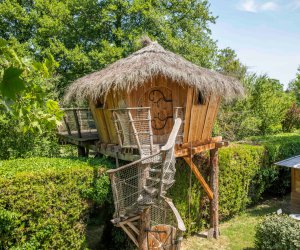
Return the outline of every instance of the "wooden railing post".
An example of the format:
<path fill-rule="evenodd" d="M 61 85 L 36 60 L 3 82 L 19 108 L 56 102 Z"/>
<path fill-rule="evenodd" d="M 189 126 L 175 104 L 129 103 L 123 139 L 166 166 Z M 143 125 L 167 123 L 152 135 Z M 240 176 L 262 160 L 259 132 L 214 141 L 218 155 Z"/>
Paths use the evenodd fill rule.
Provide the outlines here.
<path fill-rule="evenodd" d="M 217 148 L 210 150 L 210 166 L 211 170 L 210 175 L 210 187 L 213 193 L 213 198 L 210 202 L 210 229 L 208 235 L 208 237 L 213 237 L 216 239 L 220 238 L 219 237 L 219 216 L 218 191 L 218 185 L 219 187 L 218 180 L 219 169 L 218 160 L 218 148 Z"/>
<path fill-rule="evenodd" d="M 148 241 L 147 236 L 148 232 L 150 229 L 150 208 L 146 208 L 142 213 L 140 219 L 140 225 L 139 229 L 140 229 L 138 241 L 139 245 L 139 250 L 148 250 Z"/>

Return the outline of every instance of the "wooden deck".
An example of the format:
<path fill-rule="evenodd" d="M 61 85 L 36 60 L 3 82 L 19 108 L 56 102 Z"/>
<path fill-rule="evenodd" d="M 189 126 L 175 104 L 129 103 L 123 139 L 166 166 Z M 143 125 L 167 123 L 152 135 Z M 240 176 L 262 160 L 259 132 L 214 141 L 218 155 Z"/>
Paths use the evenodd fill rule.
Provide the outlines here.
<path fill-rule="evenodd" d="M 96 144 L 99 140 L 98 133 L 91 113 L 88 108 L 66 108 L 68 109 L 63 109 L 65 113 L 61 126 L 59 126 L 57 134 L 61 143 L 76 145 L 78 148 L 78 156 L 88 156 L 89 150 L 91 149 L 96 150 Z"/>

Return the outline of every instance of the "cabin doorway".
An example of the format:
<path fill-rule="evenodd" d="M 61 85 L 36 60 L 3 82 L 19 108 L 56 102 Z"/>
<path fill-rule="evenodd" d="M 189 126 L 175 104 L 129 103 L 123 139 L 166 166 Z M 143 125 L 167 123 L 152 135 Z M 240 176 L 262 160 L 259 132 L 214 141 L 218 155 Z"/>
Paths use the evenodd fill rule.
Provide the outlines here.
<path fill-rule="evenodd" d="M 162 86 L 154 87 L 149 89 L 144 93 L 139 101 L 139 106 L 150 107 L 152 120 L 152 128 L 154 136 L 154 143 L 165 143 L 172 129 L 173 125 L 173 104 L 172 89 Z"/>

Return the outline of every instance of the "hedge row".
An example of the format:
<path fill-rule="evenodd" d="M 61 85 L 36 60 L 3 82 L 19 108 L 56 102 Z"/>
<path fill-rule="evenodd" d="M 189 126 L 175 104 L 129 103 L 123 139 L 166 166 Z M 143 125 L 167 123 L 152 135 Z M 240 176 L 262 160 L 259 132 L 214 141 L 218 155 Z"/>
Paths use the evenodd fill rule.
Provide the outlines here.
<path fill-rule="evenodd" d="M 91 207 L 91 202 L 100 206 L 110 197 L 109 192 L 109 179 L 105 172 L 110 163 L 104 160 L 95 161 L 80 159 L 75 160 L 69 159 L 30 158 L 28 159 L 20 159 L 0 162 L 0 249 L 84 249 L 87 247 L 86 238 L 86 227 Z"/>
<path fill-rule="evenodd" d="M 88 222 L 92 220 L 91 213 L 97 211 L 102 214 L 104 226 L 104 238 L 115 241 L 115 247 L 125 244 L 121 230 L 114 229 L 110 221 L 113 210 L 109 180 L 104 171 L 113 166 L 109 161 L 102 159 L 96 161 L 80 159 L 33 158 L 5 161 L 0 161 L 0 249 L 83 249 L 88 247 L 87 242 L 86 229 Z M 289 172 L 271 165 L 273 162 L 300 153 L 300 135 L 281 135 L 270 138 L 255 138 L 255 145 L 234 144 L 227 148 L 221 149 L 219 153 L 220 161 L 220 212 L 221 218 L 226 218 L 242 211 L 250 204 L 256 202 L 261 198 L 263 193 L 271 189 L 281 193 L 285 191 L 289 184 L 290 178 L 286 178 L 286 184 L 281 177 Z M 185 222 L 189 232 L 197 231 L 206 226 L 209 217 L 208 210 L 208 200 L 198 182 L 190 170 L 182 160 L 178 160 L 176 178 L 176 183 L 169 192 Z M 207 155 L 193 160 L 198 162 L 204 176 L 208 177 Z"/>
<path fill-rule="evenodd" d="M 243 211 L 248 205 L 257 203 L 262 197 L 263 193 L 271 193 L 277 195 L 281 195 L 290 191 L 290 173 L 289 169 L 282 167 L 274 166 L 273 163 L 283 159 L 300 153 L 300 135 L 296 134 L 280 134 L 275 136 L 255 137 L 249 138 L 246 143 L 240 144 L 233 144 L 226 148 L 219 149 L 219 164 L 220 168 L 219 181 L 219 193 L 220 215 L 221 219 L 225 219 Z M 181 214 L 190 233 L 198 231 L 207 226 L 209 216 L 209 212 L 208 208 L 209 202 L 207 197 L 200 185 L 184 161 L 179 160 L 177 166 L 176 181 L 170 192 L 174 202 Z M 204 155 L 199 159 L 193 159 L 199 163 L 201 172 L 208 181 L 209 170 L 207 166 L 208 155 Z"/>

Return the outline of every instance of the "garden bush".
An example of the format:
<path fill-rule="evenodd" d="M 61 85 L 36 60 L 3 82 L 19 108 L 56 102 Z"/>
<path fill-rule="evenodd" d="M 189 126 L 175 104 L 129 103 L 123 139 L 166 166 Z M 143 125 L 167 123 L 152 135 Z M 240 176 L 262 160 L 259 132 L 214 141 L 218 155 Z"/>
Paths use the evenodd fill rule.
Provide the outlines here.
<path fill-rule="evenodd" d="M 300 249 L 300 223 L 286 215 L 270 215 L 265 218 L 256 228 L 255 240 L 256 248 L 266 250 L 296 250 Z"/>
<path fill-rule="evenodd" d="M 99 218 L 91 218 L 95 212 L 101 214 L 101 222 L 104 226 L 103 232 L 106 248 L 109 249 L 109 245 L 124 248 L 129 243 L 128 239 L 120 229 L 113 227 L 110 221 L 114 209 L 111 200 L 110 185 L 105 170 L 114 166 L 110 161 L 103 159 L 96 160 L 88 159 L 30 158 L 4 161 L 0 161 L 0 249 L 7 249 L 13 246 L 17 249 L 23 248 L 36 249 L 56 248 L 79 249 L 88 247 L 86 240 L 87 224 Z M 283 192 L 290 183 L 290 178 L 282 179 L 282 173 L 289 172 L 282 168 L 272 165 L 274 162 L 300 153 L 300 135 L 292 134 L 285 134 L 272 137 L 261 137 L 251 138 L 251 143 L 260 145 L 232 144 L 230 147 L 219 149 L 219 164 L 220 168 L 219 189 L 220 219 L 224 220 L 244 211 L 247 206 L 255 203 L 261 199 L 263 194 L 271 189 L 279 193 Z M 209 201 L 201 186 L 190 169 L 182 159 L 177 159 L 176 181 L 169 193 L 184 220 L 189 233 L 196 232 L 206 227 L 209 220 Z M 194 161 L 200 167 L 200 171 L 207 180 L 209 176 L 208 155 L 204 154 L 200 157 L 194 157 Z M 285 187 L 276 189 L 274 185 L 277 181 Z"/>
<path fill-rule="evenodd" d="M 244 210 L 249 204 L 258 200 L 265 189 L 267 185 L 266 179 L 261 173 L 268 168 L 265 164 L 266 158 L 264 151 L 264 147 L 260 146 L 240 145 L 235 144 L 227 148 L 224 148 L 219 151 L 219 167 L 220 165 L 219 191 L 220 217 L 224 219 L 234 215 Z M 184 161 L 178 160 L 177 165 L 176 180 L 175 184 L 171 189 L 170 194 L 184 221 L 187 226 L 188 233 L 196 232 L 206 227 L 209 219 L 209 201 L 200 184 Z M 203 176 L 207 178 L 209 174 L 208 159 L 207 155 L 203 155 L 200 159 L 193 159 L 200 166 L 200 171 Z"/>
<path fill-rule="evenodd" d="M 41 158 L 29 158 L 16 160 L 0 161 L 0 249 L 84 249 L 87 247 L 86 238 L 86 227 L 93 204 L 95 204 L 101 207 L 106 201 L 110 199 L 109 179 L 105 172 L 108 167 L 112 165 L 104 159 L 96 160 L 77 159 Z"/>
<path fill-rule="evenodd" d="M 229 218 L 245 210 L 247 206 L 254 204 L 261 200 L 264 194 L 269 193 L 276 195 L 280 195 L 285 194 L 290 191 L 290 173 L 289 169 L 282 167 L 274 166 L 273 163 L 300 153 L 300 135 L 294 134 L 280 134 L 275 136 L 253 137 L 248 139 L 248 143 L 253 144 L 233 144 L 226 148 L 219 149 L 219 165 L 220 169 L 219 178 L 219 202 L 220 216 L 221 220 Z M 209 201 L 204 191 L 190 169 L 183 160 L 178 159 L 175 185 L 170 189 L 170 194 L 186 225 L 189 233 L 197 232 L 208 225 L 209 217 Z M 200 159 L 194 158 L 194 162 L 197 162 L 203 176 L 208 180 L 209 175 L 208 158 L 208 154 L 204 154 Z"/>
<path fill-rule="evenodd" d="M 290 169 L 285 167 L 274 166 L 273 164 L 278 161 L 300 154 L 300 134 L 294 133 L 285 133 L 281 134 L 269 136 L 254 137 L 248 138 L 252 143 L 262 145 L 265 149 L 265 151 L 268 157 L 267 169 L 264 175 L 268 178 L 269 186 L 266 191 L 271 194 L 276 195 L 283 195 L 289 193 L 290 191 L 291 180 Z"/>

